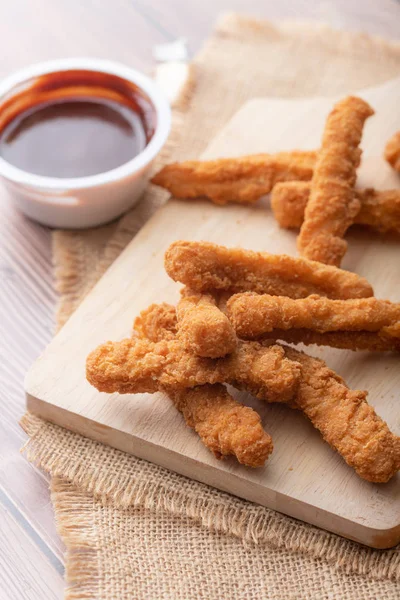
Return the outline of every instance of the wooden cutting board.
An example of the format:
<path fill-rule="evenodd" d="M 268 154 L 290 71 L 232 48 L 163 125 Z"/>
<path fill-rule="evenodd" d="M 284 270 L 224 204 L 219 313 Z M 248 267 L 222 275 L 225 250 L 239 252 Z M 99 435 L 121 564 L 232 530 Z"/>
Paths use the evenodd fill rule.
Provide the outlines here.
<path fill-rule="evenodd" d="M 266 405 L 243 393 L 237 393 L 238 397 L 260 411 L 266 429 L 274 439 L 274 451 L 265 468 L 252 470 L 239 465 L 232 459 L 218 461 L 203 446 L 196 434 L 186 426 L 181 416 L 163 394 L 109 395 L 97 392 L 85 379 L 85 358 L 101 342 L 129 337 L 134 316 L 152 302 L 177 301 L 179 286 L 170 280 L 163 269 L 163 256 L 170 243 L 178 239 L 214 241 L 221 244 L 296 255 L 295 233 L 278 229 L 266 201 L 252 207 L 234 206 L 218 207 L 206 201 L 187 202 L 170 200 L 137 235 L 28 372 L 25 383 L 28 409 L 50 421 L 208 484 L 371 546 L 379 548 L 391 547 L 400 541 L 400 479 L 398 474 L 390 483 L 377 485 L 361 480 L 325 442 L 302 414 L 280 405 Z M 256 99 L 245 105 L 207 149 L 203 158 L 231 156 L 256 152 L 318 148 L 325 119 L 333 103 L 332 99 L 317 98 L 309 100 Z M 370 402 L 395 433 L 400 434 L 400 355 L 356 353 L 325 348 L 308 351 L 323 358 L 354 388 L 368 389 Z M 400 179 L 381 158 L 385 142 L 400 125 L 399 103 L 400 79 L 360 94 L 375 107 L 377 114 L 367 122 L 363 141 L 364 157 L 359 176 L 359 185 L 386 188 L 400 187 Z M 373 283 L 377 296 L 400 302 L 400 240 L 380 238 L 371 233 L 353 231 L 348 235 L 349 247 L 343 266 L 366 277 Z"/>

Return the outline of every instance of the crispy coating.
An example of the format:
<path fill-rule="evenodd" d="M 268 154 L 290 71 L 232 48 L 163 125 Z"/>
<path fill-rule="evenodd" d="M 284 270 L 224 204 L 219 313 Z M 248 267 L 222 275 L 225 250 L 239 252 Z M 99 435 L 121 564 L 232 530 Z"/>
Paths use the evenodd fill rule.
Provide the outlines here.
<path fill-rule="evenodd" d="M 355 191 L 356 198 L 360 201 L 360 210 L 354 218 L 354 224 L 366 226 L 380 233 L 389 233 L 400 234 L 400 190 L 395 189 L 391 190 L 380 191 L 369 188 Z M 305 210 L 310 196 L 310 182 L 289 182 L 276 185 L 271 193 L 271 207 L 280 226 L 284 228 L 300 228 L 303 222 Z"/>
<path fill-rule="evenodd" d="M 231 202 L 247 204 L 254 203 L 262 196 L 269 193 L 275 184 L 280 181 L 301 180 L 311 180 L 317 152 L 310 151 L 306 152 L 294 151 L 275 154 L 262 154 L 232 158 L 228 158 L 206 161 L 189 161 L 167 165 L 153 177 L 152 183 L 165 188 L 177 198 L 189 198 L 207 197 L 217 204 L 226 204 Z"/>
<path fill-rule="evenodd" d="M 354 188 L 356 177 L 356 169 L 359 164 L 361 153 L 359 145 L 365 120 L 374 113 L 372 108 L 360 98 L 349 96 L 335 105 L 326 122 L 321 148 L 318 155 L 311 184 L 310 197 L 306 207 L 304 220 L 298 238 L 298 248 L 301 255 L 309 259 L 332 265 L 339 266 L 347 248 L 347 243 L 342 239 L 360 209 L 360 201 L 355 197 Z"/>
<path fill-rule="evenodd" d="M 169 390 L 179 388 L 182 381 L 197 389 L 195 380 L 215 379 L 235 370 L 234 385 L 245 388 L 268 401 L 280 400 L 302 410 L 328 443 L 341 454 L 348 464 L 354 468 L 362 478 L 376 482 L 386 482 L 400 469 L 400 439 L 389 431 L 387 426 L 367 403 L 365 392 L 349 390 L 342 380 L 321 361 L 310 357 L 289 347 L 267 346 L 268 356 L 266 362 L 260 346 L 249 343 L 239 346 L 235 358 L 212 360 L 191 356 L 192 362 L 187 366 L 187 356 L 178 342 L 162 341 L 157 344 L 129 339 L 114 343 L 109 342 L 92 352 L 87 361 L 87 379 L 101 391 L 139 392 L 165 389 Z M 273 394 L 266 381 L 268 377 L 277 377 L 285 381 L 285 396 Z M 297 385 L 293 385 L 293 371 L 289 374 L 290 386 L 287 377 L 282 378 L 284 361 L 295 367 Z M 249 353 L 239 359 L 240 348 L 247 347 Z M 270 351 L 276 352 L 276 347 L 281 351 L 271 360 Z M 190 420 L 190 408 L 186 417 Z"/>
<path fill-rule="evenodd" d="M 357 345 L 369 350 L 392 350 L 400 348 L 400 304 L 374 298 L 342 300 L 333 300 L 317 296 L 310 296 L 304 299 L 292 299 L 284 297 L 246 293 L 232 296 L 227 303 L 227 314 L 240 338 L 250 340 L 270 339 L 272 333 L 274 338 L 295 342 L 303 341 L 299 333 L 309 330 L 318 334 L 317 336 L 303 336 L 310 343 L 318 343 L 329 342 L 330 338 L 326 336 L 326 332 L 337 332 L 330 341 L 338 343 L 342 340 L 346 347 L 353 343 L 352 349 L 357 349 Z M 285 335 L 286 331 L 292 332 L 294 337 Z M 351 337 L 351 333 L 358 334 Z"/>
<path fill-rule="evenodd" d="M 284 255 L 275 255 L 236 248 L 229 248 L 206 242 L 177 241 L 170 246 L 165 255 L 165 268 L 171 278 L 181 282 L 197 292 L 223 290 L 232 294 L 247 291 L 300 298 L 313 294 L 342 299 L 373 296 L 372 286 L 365 279 L 353 273 L 302 258 L 296 258 Z"/>
<path fill-rule="evenodd" d="M 153 304 L 141 312 L 139 316 L 135 319 L 133 327 L 137 335 L 142 338 L 145 338 L 151 341 L 156 342 L 163 340 L 171 340 L 175 338 L 177 331 L 177 327 L 176 310 L 174 306 L 165 303 Z"/>
<path fill-rule="evenodd" d="M 341 378 L 322 361 L 287 347 L 285 351 L 287 357 L 301 364 L 301 376 L 295 403 L 305 414 L 326 440 L 362 478 L 372 482 L 387 482 L 400 468 L 400 438 L 392 433 L 385 422 L 377 415 L 366 399 L 366 392 L 349 390 Z"/>
<path fill-rule="evenodd" d="M 189 389 L 168 387 L 165 391 L 182 414 L 187 424 L 197 432 L 206 447 L 218 458 L 230 455 L 234 455 L 240 463 L 254 468 L 263 466 L 273 449 L 272 438 L 264 431 L 259 414 L 249 407 L 243 405 L 234 399 L 222 384 L 207 384 Z"/>
<path fill-rule="evenodd" d="M 385 149 L 384 156 L 386 160 L 396 171 L 400 172 L 400 131 L 397 131 L 389 140 L 386 145 Z"/>
<path fill-rule="evenodd" d="M 285 353 L 282 347 L 277 345 L 263 346 L 255 342 L 241 342 L 234 353 L 224 358 L 216 359 L 202 358 L 186 351 L 178 340 L 153 342 L 131 338 L 116 342 L 107 342 L 96 349 L 87 357 L 86 372 L 87 380 L 100 391 L 126 393 L 153 393 L 162 388 L 177 387 L 184 387 L 188 388 L 209 383 L 230 383 L 236 387 L 245 389 L 257 397 L 268 401 L 287 402 L 293 397 L 298 384 L 300 368 L 297 363 L 285 358 Z"/>
<path fill-rule="evenodd" d="M 209 294 L 197 293 L 187 288 L 183 288 L 181 299 L 177 306 L 178 336 L 185 349 L 201 357 L 218 358 L 231 353 L 235 350 L 237 341 L 235 332 L 228 318 L 217 306 L 214 297 Z"/>
<path fill-rule="evenodd" d="M 188 389 L 170 387 L 163 389 L 183 416 L 187 425 L 195 430 L 202 440 L 205 446 L 218 458 L 230 455 L 234 455 L 240 463 L 250 467 L 262 467 L 273 449 L 272 438 L 264 431 L 258 413 L 249 407 L 243 405 L 233 398 L 222 384 L 208 384 Z M 177 326 L 177 320 L 175 306 L 164 303 L 159 305 L 153 304 L 143 311 L 135 321 L 134 326 L 137 334 L 141 337 L 150 339 L 155 342 L 174 339 L 176 334 Z"/>
<path fill-rule="evenodd" d="M 272 333 L 266 334 L 265 338 L 269 340 L 282 341 L 293 344 L 316 345 L 358 351 L 387 352 L 385 351 L 400 352 L 400 339 L 384 335 L 379 332 L 357 331 L 337 331 L 320 333 L 316 331 L 301 328 L 288 330 L 274 329 Z M 257 339 L 263 339 L 263 335 L 262 337 Z"/>

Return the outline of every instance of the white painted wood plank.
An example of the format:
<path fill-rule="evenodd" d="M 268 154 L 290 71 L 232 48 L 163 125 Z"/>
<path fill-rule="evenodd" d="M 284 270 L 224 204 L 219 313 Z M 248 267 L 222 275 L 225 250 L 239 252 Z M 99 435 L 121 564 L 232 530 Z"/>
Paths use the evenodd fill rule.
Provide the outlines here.
<path fill-rule="evenodd" d="M 0 600 L 60 600 L 63 595 L 63 574 L 57 570 L 40 548 L 40 539 L 33 534 L 32 537 L 27 535 L 25 525 L 18 521 L 12 507 L 4 501 L 0 490 Z"/>
<path fill-rule="evenodd" d="M 202 0 L 202 2 L 188 2 L 184 0 L 153 0 L 149 2 L 145 0 L 136 0 L 136 4 L 141 6 L 142 13 L 157 21 L 161 22 L 165 28 L 174 33 L 175 37 L 189 37 L 189 49 L 194 52 L 200 45 L 215 18 L 217 11 L 224 11 L 228 12 L 237 11 L 252 17 L 274 21 L 283 20 L 297 20 L 324 23 L 335 29 L 344 29 L 356 31 L 364 31 L 371 34 L 396 39 L 400 39 L 400 5 L 399 0 L 266 0 Z M 192 21 L 196 23 L 196 27 L 188 33 L 188 24 Z"/>
<path fill-rule="evenodd" d="M 10 205 L 4 202 L 0 205 L 0 243 L 2 259 L 0 265 L 0 401 L 2 416 L 0 427 L 0 485 L 5 496 L 21 517 L 20 531 L 26 525 L 42 542 L 42 547 L 35 550 L 37 556 L 45 549 L 61 569 L 63 557 L 63 546 L 56 532 L 48 487 L 48 478 L 34 469 L 18 451 L 27 438 L 17 423 L 24 411 L 24 398 L 22 384 L 23 376 L 33 358 L 52 337 L 55 296 L 52 285 L 49 231 L 32 223 L 14 211 Z M 27 268 L 27 256 L 35 254 L 35 278 L 31 278 L 30 271 L 33 267 Z M 30 538 L 28 530 L 25 535 Z"/>
<path fill-rule="evenodd" d="M 43 547 L 47 547 L 49 553 L 54 554 L 54 559 L 61 566 L 63 562 L 64 546 L 57 533 L 54 521 L 54 516 L 51 504 L 49 490 L 49 476 L 34 467 L 21 455 L 20 450 L 26 436 L 15 431 L 0 423 L 0 488 L 10 501 L 19 511 L 23 523 L 28 522 L 30 526 L 43 541 Z"/>

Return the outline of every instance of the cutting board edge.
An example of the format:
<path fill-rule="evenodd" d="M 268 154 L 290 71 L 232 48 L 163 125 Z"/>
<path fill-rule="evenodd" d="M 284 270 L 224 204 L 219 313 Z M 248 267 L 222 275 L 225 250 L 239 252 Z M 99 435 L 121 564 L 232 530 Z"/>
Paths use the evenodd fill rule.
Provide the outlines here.
<path fill-rule="evenodd" d="M 49 403 L 26 392 L 26 404 L 29 412 L 54 424 L 147 461 L 158 465 L 164 468 L 254 503 L 309 523 L 356 542 L 377 549 L 387 549 L 396 546 L 400 541 L 400 519 L 395 525 L 391 524 L 386 528 L 370 526 L 341 516 L 269 488 L 264 485 L 252 483 L 253 493 L 243 493 L 242 489 L 246 488 L 248 482 L 233 473 L 222 471 L 216 466 L 206 464 L 166 448 L 161 448 L 149 441 L 91 420 L 76 413 Z"/>

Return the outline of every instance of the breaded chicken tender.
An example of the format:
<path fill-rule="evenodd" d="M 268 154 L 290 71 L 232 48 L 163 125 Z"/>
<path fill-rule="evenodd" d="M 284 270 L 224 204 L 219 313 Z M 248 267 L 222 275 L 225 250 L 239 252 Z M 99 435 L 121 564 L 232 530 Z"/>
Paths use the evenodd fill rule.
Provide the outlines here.
<path fill-rule="evenodd" d="M 360 203 L 354 192 L 356 177 L 356 169 L 359 165 L 361 153 L 359 146 L 365 121 L 373 112 L 372 108 L 362 99 L 350 96 L 335 105 L 326 122 L 321 148 L 318 155 L 311 184 L 310 197 L 306 207 L 304 220 L 298 238 L 298 248 L 301 256 L 330 265 L 339 266 L 347 248 L 347 244 L 342 238 L 360 210 Z"/>
<path fill-rule="evenodd" d="M 386 160 L 396 171 L 400 172 L 400 131 L 397 131 L 389 140 L 386 145 L 385 149 L 384 156 Z"/>
<path fill-rule="evenodd" d="M 185 287 L 182 291 L 182 297 L 177 307 L 178 336 L 185 349 L 201 357 L 220 358 L 235 351 L 237 340 L 235 332 L 227 317 L 217 306 L 214 298 L 211 294 L 197 293 Z"/>
<path fill-rule="evenodd" d="M 309 181 L 311 179 L 316 158 L 316 152 L 310 151 L 294 151 L 275 154 L 262 154 L 205 161 L 196 160 L 170 164 L 165 167 L 153 177 L 152 183 L 167 189 L 174 197 L 187 199 L 202 197 L 206 197 L 217 204 L 238 203 L 249 204 L 254 203 L 262 196 L 269 193 L 275 184 L 280 181 L 301 180 Z"/>
<path fill-rule="evenodd" d="M 284 297 L 246 293 L 232 296 L 227 303 L 227 314 L 240 338 L 249 340 L 270 339 L 272 333 L 274 338 L 290 341 L 303 341 L 298 333 L 293 337 L 284 335 L 286 331 L 292 332 L 308 330 L 321 335 L 315 337 L 316 343 L 322 344 L 326 332 L 337 332 L 336 341 L 341 337 L 349 343 L 351 339 L 350 333 L 355 333 L 360 337 L 354 336 L 353 343 L 365 343 L 364 349 L 377 350 L 392 350 L 400 348 L 400 304 L 374 298 L 339 300 L 333 300 L 314 295 L 303 299 L 292 299 Z M 368 340 L 371 346 L 366 348 Z"/>
<path fill-rule="evenodd" d="M 263 429 L 260 417 L 257 412 L 235 400 L 221 384 L 206 384 L 189 389 L 168 387 L 164 390 L 171 399 L 176 407 L 182 414 L 188 426 L 194 429 L 200 437 L 207 448 L 218 458 L 230 455 L 234 455 L 240 463 L 254 468 L 263 466 L 273 449 L 272 439 Z"/>
<path fill-rule="evenodd" d="M 349 390 L 341 378 L 322 361 L 286 346 L 285 353 L 287 357 L 301 364 L 301 375 L 295 403 L 304 413 L 321 433 L 323 437 L 363 479 L 373 482 L 387 482 L 400 468 L 400 438 L 392 433 L 385 422 L 377 415 L 366 399 L 366 392 Z"/>
<path fill-rule="evenodd" d="M 137 393 L 153 393 L 162 388 L 177 387 L 184 387 L 188 388 L 209 383 L 227 383 L 246 390 L 261 399 L 278 402 L 287 402 L 293 397 L 298 384 L 300 368 L 297 363 L 285 358 L 285 353 L 282 347 L 278 345 L 263 346 L 255 342 L 239 342 L 236 351 L 227 357 L 218 359 L 202 358 L 186 351 L 178 340 L 153 342 L 131 338 L 116 342 L 108 342 L 100 346 L 88 356 L 86 366 L 86 375 L 89 382 L 102 392 Z"/>
<path fill-rule="evenodd" d="M 195 430 L 206 447 L 219 459 L 229 455 L 235 456 L 240 463 L 250 467 L 259 467 L 264 465 L 273 448 L 272 438 L 264 431 L 258 413 L 249 407 L 243 405 L 232 397 L 222 384 L 207 384 L 191 388 L 180 388 L 168 387 L 163 389 L 183 416 L 187 425 Z M 174 339 L 176 334 L 177 320 L 175 306 L 164 303 L 159 305 L 154 304 L 143 311 L 135 321 L 134 327 L 136 332 L 140 337 L 150 339 L 155 342 Z"/>
<path fill-rule="evenodd" d="M 380 233 L 389 233 L 400 234 L 400 190 L 395 189 L 391 190 L 380 191 L 369 188 L 355 191 L 356 198 L 360 201 L 360 210 L 354 218 L 354 224 L 366 226 Z M 271 193 L 271 206 L 275 217 L 281 227 L 290 229 L 295 228 L 300 228 L 304 220 L 304 215 L 310 194 L 310 182 L 289 182 L 276 185 Z"/>
<path fill-rule="evenodd" d="M 165 257 L 165 269 L 171 278 L 184 284 L 197 292 L 218 291 L 226 291 L 232 294 L 247 291 L 300 298 L 313 294 L 341 299 L 369 297 L 373 295 L 372 287 L 365 279 L 353 273 L 302 258 L 296 258 L 285 255 L 275 255 L 264 252 L 255 252 L 238 248 L 228 248 L 207 242 L 177 241 L 168 248 Z"/>

